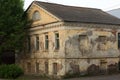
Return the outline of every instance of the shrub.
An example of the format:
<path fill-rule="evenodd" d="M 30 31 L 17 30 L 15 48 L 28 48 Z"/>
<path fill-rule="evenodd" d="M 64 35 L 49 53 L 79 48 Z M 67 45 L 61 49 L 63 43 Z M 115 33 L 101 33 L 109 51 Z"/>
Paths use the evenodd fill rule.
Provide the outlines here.
<path fill-rule="evenodd" d="M 14 64 L 10 64 L 12 65 L 1 65 L 0 68 L 0 78 L 9 78 L 13 79 L 18 77 L 23 74 L 23 70 L 18 66 Z"/>

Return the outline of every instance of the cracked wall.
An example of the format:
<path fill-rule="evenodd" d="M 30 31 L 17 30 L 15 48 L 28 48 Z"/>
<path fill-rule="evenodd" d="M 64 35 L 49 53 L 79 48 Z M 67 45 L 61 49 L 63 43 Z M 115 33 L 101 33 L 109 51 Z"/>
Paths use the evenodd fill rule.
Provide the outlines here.
<path fill-rule="evenodd" d="M 119 30 L 106 29 L 92 28 L 80 28 L 82 29 L 72 30 L 67 30 L 67 35 L 68 37 L 65 42 L 65 57 L 67 58 L 66 63 L 66 68 L 67 66 L 66 72 L 70 73 L 74 73 L 77 69 L 76 74 L 79 70 L 80 74 L 85 74 L 94 75 L 99 74 L 114 73 L 118 72 L 118 66 L 120 51 L 119 53 L 117 38 Z M 104 62 L 101 62 L 102 61 Z"/>
<path fill-rule="evenodd" d="M 86 58 L 93 57 L 118 57 L 120 54 L 119 55 L 119 50 L 117 48 L 117 36 L 112 33 L 114 32 L 110 31 L 109 32 L 107 31 L 103 31 L 105 30 L 99 31 L 98 30 L 96 31 L 95 29 L 91 30 L 87 29 L 83 31 L 77 31 L 71 30 L 67 31 L 73 35 L 68 35 L 68 38 L 65 43 L 65 51 L 66 51 L 65 53 L 66 57 L 73 57 L 71 58 L 76 57 L 74 58 L 81 57 L 88 57 Z"/>

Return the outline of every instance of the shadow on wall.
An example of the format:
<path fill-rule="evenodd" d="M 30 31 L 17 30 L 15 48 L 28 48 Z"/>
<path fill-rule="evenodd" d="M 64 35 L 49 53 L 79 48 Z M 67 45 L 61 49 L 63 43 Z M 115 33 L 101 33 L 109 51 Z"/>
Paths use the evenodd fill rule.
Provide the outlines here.
<path fill-rule="evenodd" d="M 87 71 L 88 75 L 93 75 L 100 74 L 100 67 L 95 65 L 96 64 L 92 64 L 92 65 L 88 67 Z"/>
<path fill-rule="evenodd" d="M 116 63 L 114 64 L 112 64 L 108 65 L 108 72 L 109 74 L 118 73 L 119 72 L 119 68 L 120 66 Z"/>
<path fill-rule="evenodd" d="M 76 65 L 71 63 L 70 64 L 72 71 L 71 69 L 70 73 L 67 74 L 74 74 L 78 73 L 79 75 L 83 75 L 83 73 L 86 73 L 84 75 L 90 75 L 88 76 L 93 75 L 101 75 L 110 74 L 114 74 L 119 72 L 119 67 L 120 67 L 117 63 L 108 65 L 105 66 L 108 68 L 104 69 L 106 68 L 103 68 L 103 66 L 99 66 L 94 64 L 90 65 L 87 69 L 86 72 L 81 72 L 80 73 L 79 66 L 80 65 Z"/>
<path fill-rule="evenodd" d="M 107 74 L 114 74 L 119 72 L 118 68 L 119 70 L 119 67 L 117 63 L 114 64 L 106 65 L 107 67 L 107 69 L 104 69 L 100 67 L 102 66 L 98 66 L 94 64 L 92 64 L 92 65 L 88 67 L 87 71 L 88 75 L 97 75 L 104 74 L 102 75 Z"/>

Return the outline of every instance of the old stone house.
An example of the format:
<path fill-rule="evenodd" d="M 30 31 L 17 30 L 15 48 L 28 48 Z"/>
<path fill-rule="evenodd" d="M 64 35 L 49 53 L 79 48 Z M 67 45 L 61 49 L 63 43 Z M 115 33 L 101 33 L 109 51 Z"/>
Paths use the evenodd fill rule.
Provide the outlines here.
<path fill-rule="evenodd" d="M 26 12 L 28 15 L 29 19 L 33 21 L 32 25 L 29 28 L 29 33 L 26 44 L 27 44 L 27 47 L 24 52 L 21 56 L 19 61 L 20 66 L 23 68 L 26 74 L 39 74 L 44 73 L 50 75 L 56 75 L 60 76 L 64 75 L 68 73 L 75 74 L 73 73 L 84 74 L 90 74 L 109 73 L 118 72 L 120 67 L 119 62 L 120 50 L 119 52 L 120 46 L 120 20 L 113 16 L 99 9 L 89 8 L 79 7 L 67 6 L 63 5 L 44 2 L 35 1 L 31 3 Z"/>

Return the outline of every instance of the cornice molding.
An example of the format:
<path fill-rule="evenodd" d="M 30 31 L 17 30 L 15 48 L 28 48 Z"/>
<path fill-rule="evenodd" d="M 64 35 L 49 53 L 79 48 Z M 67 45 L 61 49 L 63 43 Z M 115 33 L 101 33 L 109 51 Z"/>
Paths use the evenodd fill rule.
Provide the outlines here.
<path fill-rule="evenodd" d="M 86 58 L 88 57 L 84 58 L 68 58 L 62 57 L 56 58 L 52 57 L 54 58 L 27 58 L 28 60 L 35 59 L 92 59 L 90 60 L 97 59 L 101 59 L 99 60 L 104 59 L 106 60 L 107 59 L 117 59 L 115 58 L 119 59 L 119 57 L 94 57 Z M 21 58 L 24 59 L 26 60 L 26 58 Z"/>
<path fill-rule="evenodd" d="M 91 29 L 91 30 L 95 28 L 98 28 L 102 30 L 103 28 L 105 31 L 118 30 L 119 32 L 120 26 L 116 25 L 112 25 L 100 24 L 95 24 L 81 23 L 75 23 L 61 22 L 56 22 L 54 23 L 53 23 L 42 25 L 35 26 L 30 28 L 29 31 L 31 32 L 40 31 L 42 33 L 51 31 L 60 30 L 70 30 L 75 29 L 73 30 L 77 29 L 76 30 L 85 28 L 86 29 Z"/>
<path fill-rule="evenodd" d="M 76 23 L 70 22 L 66 22 L 63 24 L 67 27 L 74 27 L 72 28 L 76 27 L 80 27 L 93 28 L 100 28 L 113 29 L 120 29 L 120 25 L 115 25 L 105 24 L 101 24 L 87 23 Z"/>

